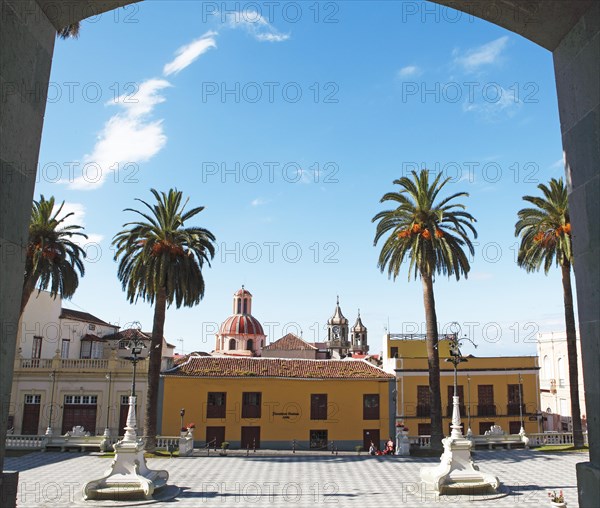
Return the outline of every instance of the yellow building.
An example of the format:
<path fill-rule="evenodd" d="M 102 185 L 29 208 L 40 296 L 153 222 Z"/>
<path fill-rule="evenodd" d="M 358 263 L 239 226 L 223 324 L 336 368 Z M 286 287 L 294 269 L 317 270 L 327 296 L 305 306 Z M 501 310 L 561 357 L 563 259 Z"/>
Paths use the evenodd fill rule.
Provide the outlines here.
<path fill-rule="evenodd" d="M 185 408 L 184 425 L 194 422 L 196 446 L 215 441 L 218 447 L 223 440 L 229 442 L 232 448 L 305 449 L 331 449 L 332 445 L 339 450 L 353 450 L 358 444 L 368 449 L 371 441 L 381 446 L 394 432 L 395 420 L 391 411 L 395 377 L 363 360 L 321 360 L 239 357 L 211 357 L 191 355 L 187 359 L 162 374 L 159 432 L 164 435 L 178 434 L 181 426 L 180 409 Z"/>
<path fill-rule="evenodd" d="M 507 433 L 518 434 L 522 423 L 527 434 L 540 432 L 539 387 L 539 369 L 537 356 L 482 357 L 467 356 L 458 368 L 458 394 L 460 398 L 460 411 L 465 434 L 469 427 L 474 435 L 481 435 L 493 425 L 498 425 Z M 410 435 L 430 435 L 430 404 L 427 354 L 424 337 L 386 334 L 384 338 L 384 370 L 396 375 L 397 404 L 396 409 L 397 418 L 409 428 Z M 444 432 L 449 435 L 451 422 L 454 375 L 453 364 L 444 360 L 450 357 L 449 338 L 443 337 L 439 342 L 438 348 L 440 359 L 441 392 Z"/>

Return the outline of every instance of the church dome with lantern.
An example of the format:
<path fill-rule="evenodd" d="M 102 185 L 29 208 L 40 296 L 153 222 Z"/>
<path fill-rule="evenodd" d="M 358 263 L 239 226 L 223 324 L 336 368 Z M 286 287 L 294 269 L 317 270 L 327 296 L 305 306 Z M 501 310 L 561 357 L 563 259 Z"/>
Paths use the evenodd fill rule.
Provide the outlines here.
<path fill-rule="evenodd" d="M 233 298 L 233 314 L 226 319 L 221 325 L 219 331 L 216 335 L 216 352 L 226 354 L 240 356 L 260 356 L 262 348 L 265 344 L 266 336 L 260 323 L 252 314 L 252 294 L 242 286 L 242 288 L 234 293 Z"/>

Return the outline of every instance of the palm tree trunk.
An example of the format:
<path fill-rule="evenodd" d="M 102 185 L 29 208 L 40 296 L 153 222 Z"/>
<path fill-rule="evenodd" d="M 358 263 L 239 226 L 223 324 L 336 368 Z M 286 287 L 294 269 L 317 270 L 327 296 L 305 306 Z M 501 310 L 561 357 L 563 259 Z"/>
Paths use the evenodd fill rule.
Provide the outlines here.
<path fill-rule="evenodd" d="M 421 275 L 423 287 L 423 293 L 426 321 L 426 341 L 428 360 L 429 376 L 430 398 L 431 430 L 431 450 L 442 451 L 442 439 L 443 435 L 442 422 L 441 394 L 440 389 L 440 376 L 438 342 L 437 316 L 436 315 L 432 276 Z"/>
<path fill-rule="evenodd" d="M 571 411 L 573 434 L 573 447 L 580 448 L 584 446 L 584 442 L 582 430 L 580 406 L 579 389 L 578 360 L 575 319 L 573 305 L 573 297 L 571 283 L 571 264 L 567 261 L 561 266 L 562 274 L 563 292 L 564 302 L 567 344 L 567 348 L 569 375 L 569 383 L 571 403 Z"/>
<path fill-rule="evenodd" d="M 24 280 L 22 295 L 21 301 L 20 312 L 19 316 L 21 317 L 28 302 L 32 294 L 35 289 L 36 281 L 33 277 L 29 277 Z"/>
<path fill-rule="evenodd" d="M 144 425 L 144 433 L 146 437 L 145 446 L 145 450 L 150 451 L 154 451 L 156 447 L 157 425 L 158 397 L 160 375 L 162 355 L 162 344 L 164 332 L 164 327 L 166 311 L 166 290 L 164 287 L 159 290 L 157 294 L 154 312 L 152 335 L 149 356 L 147 392 Z"/>

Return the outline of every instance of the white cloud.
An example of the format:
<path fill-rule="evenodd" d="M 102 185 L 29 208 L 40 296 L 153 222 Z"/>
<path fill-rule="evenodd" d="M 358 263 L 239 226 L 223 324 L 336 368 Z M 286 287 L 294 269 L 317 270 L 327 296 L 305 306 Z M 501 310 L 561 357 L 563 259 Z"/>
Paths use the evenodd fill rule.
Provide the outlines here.
<path fill-rule="evenodd" d="M 168 81 L 160 79 L 151 79 L 142 83 L 136 93 L 131 96 L 120 96 L 114 103 L 121 107 L 124 111 L 113 115 L 105 124 L 91 153 L 84 156 L 82 162 L 82 174 L 70 182 L 69 188 L 80 190 L 91 190 L 100 187 L 109 176 L 115 171 L 123 171 L 132 164 L 135 165 L 149 160 L 163 148 L 167 139 L 163 129 L 162 120 L 149 121 L 148 117 L 152 112 L 155 106 L 166 100 L 160 93 L 161 90 L 171 86 Z"/>
<path fill-rule="evenodd" d="M 488 272 L 471 272 L 473 273 L 469 274 L 469 278 L 476 281 L 484 281 L 488 280 L 493 279 L 493 274 Z"/>
<path fill-rule="evenodd" d="M 468 71 L 476 71 L 479 67 L 496 63 L 499 59 L 502 52 L 507 45 L 509 39 L 508 36 L 504 36 L 481 46 L 468 50 L 462 56 L 458 50 L 454 52 L 455 55 L 454 62 L 458 64 Z"/>
<path fill-rule="evenodd" d="M 255 38 L 260 41 L 275 42 L 281 42 L 286 40 L 289 39 L 289 35 L 287 34 L 260 33 L 256 34 L 255 33 Z"/>
<path fill-rule="evenodd" d="M 521 107 L 522 103 L 515 94 L 514 90 L 505 89 L 499 85 L 495 88 L 495 92 L 477 101 L 463 103 L 463 111 L 476 113 L 481 116 L 484 120 L 492 122 L 500 120 L 506 117 L 510 118 L 514 117 L 517 112 Z"/>
<path fill-rule="evenodd" d="M 417 66 L 413 65 L 409 65 L 402 68 L 397 72 L 397 77 L 401 78 L 415 76 L 413 77 L 419 76 L 422 74 L 422 70 Z"/>
<path fill-rule="evenodd" d="M 550 165 L 552 166 L 549 167 L 552 169 L 564 169 L 565 165 L 565 161 L 563 157 L 562 157 Z"/>
<path fill-rule="evenodd" d="M 175 53 L 177 56 L 170 62 L 165 65 L 163 69 L 164 76 L 168 76 L 172 74 L 176 74 L 190 65 L 200 56 L 212 48 L 217 48 L 214 36 L 218 35 L 218 33 L 213 31 L 209 31 L 199 38 L 177 49 Z"/>
<path fill-rule="evenodd" d="M 130 117 L 139 117 L 151 113 L 154 107 L 160 103 L 165 102 L 165 98 L 159 94 L 160 90 L 172 86 L 168 81 L 158 78 L 153 78 L 141 83 L 133 94 L 125 94 L 117 98 L 113 101 L 108 102 L 107 105 L 117 104 L 123 107 Z"/>
<path fill-rule="evenodd" d="M 257 198 L 251 201 L 251 203 L 252 206 L 259 206 L 263 205 L 267 203 L 267 201 L 261 198 Z"/>
<path fill-rule="evenodd" d="M 224 19 L 226 20 L 226 26 L 234 29 L 241 28 L 251 35 L 257 40 L 263 42 L 282 42 L 289 39 L 291 35 L 281 33 L 273 26 L 259 13 L 253 10 L 244 10 L 225 13 Z"/>
<path fill-rule="evenodd" d="M 75 203 L 65 202 L 60 215 L 62 217 L 70 213 L 74 213 L 64 221 L 63 226 L 78 225 L 85 228 L 85 219 L 86 209 L 84 205 L 79 203 Z M 93 243 L 98 245 L 104 238 L 101 234 L 90 233 L 84 229 L 83 232 L 89 237 L 86 239 L 79 236 L 74 236 L 70 239 L 78 245 L 82 247 Z"/>

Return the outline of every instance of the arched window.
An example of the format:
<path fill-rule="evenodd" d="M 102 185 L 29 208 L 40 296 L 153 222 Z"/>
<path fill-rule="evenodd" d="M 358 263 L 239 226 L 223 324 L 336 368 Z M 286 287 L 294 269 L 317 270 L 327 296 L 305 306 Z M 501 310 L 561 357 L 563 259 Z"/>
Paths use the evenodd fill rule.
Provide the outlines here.
<path fill-rule="evenodd" d="M 552 377 L 551 367 L 550 362 L 548 355 L 545 355 L 543 359 L 543 369 L 544 373 L 543 375 L 544 379 L 548 379 Z"/>
<path fill-rule="evenodd" d="M 564 386 L 566 377 L 565 374 L 565 369 L 564 360 L 561 356 L 561 358 L 559 358 L 557 362 L 558 372 L 558 383 L 560 387 Z"/>
<path fill-rule="evenodd" d="M 233 338 L 229 340 L 229 350 L 235 350 L 236 348 L 236 342 Z"/>
<path fill-rule="evenodd" d="M 246 298 L 244 298 L 243 303 L 243 313 L 246 314 L 248 313 L 248 307 L 247 309 L 248 299 Z"/>
<path fill-rule="evenodd" d="M 241 314 L 241 300 L 239 297 L 237 300 L 237 314 Z"/>
<path fill-rule="evenodd" d="M 248 350 L 252 351 L 253 349 L 253 340 L 251 339 L 250 338 L 247 342 L 247 350 Z"/>

